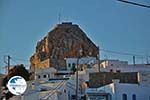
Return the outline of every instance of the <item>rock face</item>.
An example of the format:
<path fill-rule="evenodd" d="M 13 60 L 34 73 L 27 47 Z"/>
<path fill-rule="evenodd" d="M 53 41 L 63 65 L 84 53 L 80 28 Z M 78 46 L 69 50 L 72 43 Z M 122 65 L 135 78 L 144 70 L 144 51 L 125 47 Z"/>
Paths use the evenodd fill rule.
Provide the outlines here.
<path fill-rule="evenodd" d="M 70 22 L 66 22 L 61 24 L 56 25 L 56 26 L 52 31 L 48 32 L 47 36 L 44 37 L 41 41 L 37 43 L 36 50 L 36 52 L 31 56 L 30 60 L 31 66 L 31 70 L 33 70 L 36 68 L 41 68 L 54 67 L 59 70 L 60 69 L 65 69 L 66 67 L 65 59 L 64 58 L 76 57 L 76 58 L 80 56 L 92 56 L 96 57 L 98 54 L 98 48 L 86 35 L 79 27 L 78 25 L 75 25 Z M 81 52 L 80 52 L 82 49 L 82 55 Z"/>

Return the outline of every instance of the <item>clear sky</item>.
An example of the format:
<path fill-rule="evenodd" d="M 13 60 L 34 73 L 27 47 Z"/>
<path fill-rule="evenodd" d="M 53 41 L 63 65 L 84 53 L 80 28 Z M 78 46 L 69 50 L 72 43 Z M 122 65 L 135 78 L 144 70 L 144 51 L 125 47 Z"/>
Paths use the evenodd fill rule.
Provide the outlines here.
<path fill-rule="evenodd" d="M 122 52 L 126 52 L 135 54 L 146 55 L 150 54 L 150 9 L 122 3 L 115 0 L 0 0 L 0 65 L 2 70 L 5 65 L 3 59 L 3 55 L 9 55 L 13 57 L 11 64 L 21 63 L 28 64 L 29 57 L 31 56 L 35 49 L 36 43 L 50 30 L 59 22 L 58 18 L 59 12 L 61 21 L 71 21 L 79 25 L 87 34 L 94 42 L 102 48 L 114 51 Z M 101 58 L 111 58 L 131 61 L 133 57 L 128 56 L 113 54 L 107 52 L 101 51 Z M 131 0 L 145 4 L 150 5 L 150 0 Z M 137 58 L 138 62 L 142 62 L 140 58 Z"/>

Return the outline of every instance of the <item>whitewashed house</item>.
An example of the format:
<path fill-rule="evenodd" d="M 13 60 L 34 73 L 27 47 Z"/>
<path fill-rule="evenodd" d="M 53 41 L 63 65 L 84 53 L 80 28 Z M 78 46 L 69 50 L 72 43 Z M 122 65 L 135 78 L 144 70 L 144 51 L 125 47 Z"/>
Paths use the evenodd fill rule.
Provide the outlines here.
<path fill-rule="evenodd" d="M 92 67 L 93 64 L 97 63 L 97 61 L 96 57 L 92 57 L 86 56 L 88 57 L 74 58 L 65 58 L 67 66 L 67 70 L 72 70 L 72 69 L 77 67 L 77 62 L 78 60 L 78 64 L 80 65 L 81 70 L 83 70 L 85 68 L 84 65 L 87 67 Z"/>
<path fill-rule="evenodd" d="M 134 64 L 136 65 L 132 64 L 128 64 L 128 62 L 127 61 L 113 60 L 103 60 L 103 62 L 102 60 L 100 65 L 101 67 L 101 71 L 104 72 L 137 72 L 146 71 L 150 71 L 150 64 Z"/>
<path fill-rule="evenodd" d="M 54 68 L 52 66 L 51 68 L 43 69 L 36 69 L 35 72 L 35 80 L 40 80 L 38 81 L 42 80 L 46 80 L 45 81 L 51 78 L 54 78 L 55 77 L 55 73 L 58 71 Z"/>
<path fill-rule="evenodd" d="M 119 84 L 119 80 L 113 80 L 113 83 L 97 88 L 90 88 L 86 89 L 86 96 L 87 100 L 150 100 L 150 92 L 149 94 L 150 89 L 150 85 L 148 86 L 137 84 L 120 83 Z"/>
<path fill-rule="evenodd" d="M 139 76 L 139 84 L 148 85 L 150 84 L 150 64 L 138 64 L 132 65 L 134 64 L 127 64 L 129 63 L 125 61 L 113 60 L 105 60 L 101 62 L 101 71 L 104 72 L 121 72 L 119 73 L 124 72 L 137 72 L 139 73 L 138 78 Z"/>

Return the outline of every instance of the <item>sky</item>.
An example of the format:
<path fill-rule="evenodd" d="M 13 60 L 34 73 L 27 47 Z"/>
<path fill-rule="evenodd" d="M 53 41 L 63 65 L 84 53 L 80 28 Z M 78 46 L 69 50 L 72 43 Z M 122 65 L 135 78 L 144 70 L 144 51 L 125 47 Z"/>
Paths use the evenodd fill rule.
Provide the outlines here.
<path fill-rule="evenodd" d="M 79 25 L 80 27 L 87 35 L 93 42 L 101 48 L 113 51 L 129 53 L 142 55 L 147 56 L 145 55 L 150 55 L 150 44 L 149 46 L 150 41 L 149 36 L 150 38 L 150 8 L 145 8 L 123 3 L 116 0 L 0 0 L 0 67 L 1 73 L 6 65 L 4 62 L 4 56 L 9 55 L 12 57 L 11 64 L 17 64 L 22 63 L 28 66 L 29 64 L 29 59 L 31 55 L 35 52 L 35 48 L 37 41 L 41 40 L 47 33 L 48 31 L 52 30 L 55 25 L 59 23 L 59 14 L 60 16 L 60 22 L 72 22 Z M 102 59 L 117 59 L 129 61 L 129 63 L 132 63 L 132 56 L 126 55 L 122 55 L 110 53 L 111 52 L 100 51 L 101 56 L 99 57 Z M 131 0 L 133 1 L 148 5 L 150 5 L 150 0 Z M 136 63 L 141 63 L 147 58 L 136 57 Z"/>

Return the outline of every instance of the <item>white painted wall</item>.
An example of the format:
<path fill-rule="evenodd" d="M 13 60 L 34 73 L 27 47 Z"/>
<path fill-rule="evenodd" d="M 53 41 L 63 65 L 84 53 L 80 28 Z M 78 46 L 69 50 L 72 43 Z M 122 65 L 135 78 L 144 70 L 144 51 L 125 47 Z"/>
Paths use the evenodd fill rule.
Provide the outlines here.
<path fill-rule="evenodd" d="M 106 65 L 103 69 L 101 66 L 101 71 L 104 72 L 111 72 L 109 71 L 118 72 L 116 71 L 125 72 L 137 72 L 140 74 L 138 76 L 140 84 L 145 85 L 149 85 L 150 87 L 150 65 L 142 64 L 136 64 L 135 66 L 133 65 L 129 65 L 126 63 L 125 65 L 125 62 L 120 61 L 116 60 L 118 61 L 115 61 L 110 60 L 110 62 L 108 59 L 109 64 L 107 67 Z M 114 65 L 112 66 L 109 65 L 112 63 L 113 62 Z M 115 65 L 114 63 L 115 62 Z"/>
<path fill-rule="evenodd" d="M 79 58 L 79 61 L 78 64 L 93 64 L 97 63 L 96 57 L 91 57 L 87 56 L 89 57 L 83 57 Z M 64 58 L 66 59 L 67 69 L 67 70 L 71 70 L 73 66 L 72 65 L 74 62 L 76 68 L 77 63 L 77 60 L 78 58 Z M 67 66 L 70 64 L 71 64 L 71 67 Z"/>
<path fill-rule="evenodd" d="M 37 69 L 35 72 L 35 80 L 45 80 L 45 81 L 51 78 L 54 78 L 54 74 L 58 71 L 54 68 L 48 68 L 46 69 Z M 45 74 L 46 77 L 44 77 Z"/>
<path fill-rule="evenodd" d="M 137 66 L 132 65 L 128 65 L 126 66 L 108 66 L 105 68 L 101 68 L 101 71 L 108 72 L 110 72 L 110 70 L 113 70 L 113 72 L 117 72 L 115 71 L 120 70 L 122 72 L 137 72 L 146 71 L 150 71 L 150 65 L 135 65 Z"/>
<path fill-rule="evenodd" d="M 117 66 L 115 67 L 123 66 L 127 66 L 128 64 L 128 62 L 127 61 L 113 60 L 106 60 L 102 61 L 100 65 L 102 68 L 106 68 L 112 66 Z"/>
<path fill-rule="evenodd" d="M 95 92 L 94 90 L 93 93 L 99 92 L 100 93 L 110 93 L 112 97 L 112 100 L 123 100 L 122 97 L 123 94 L 127 94 L 127 100 L 132 100 L 132 95 L 135 94 L 136 96 L 136 100 L 150 100 L 150 95 L 149 90 L 150 92 L 150 86 L 145 86 L 136 84 L 132 84 L 116 83 L 112 83 L 103 87 L 97 88 Z M 93 92 L 89 89 L 88 88 L 86 92 L 88 93 L 89 92 Z"/>

